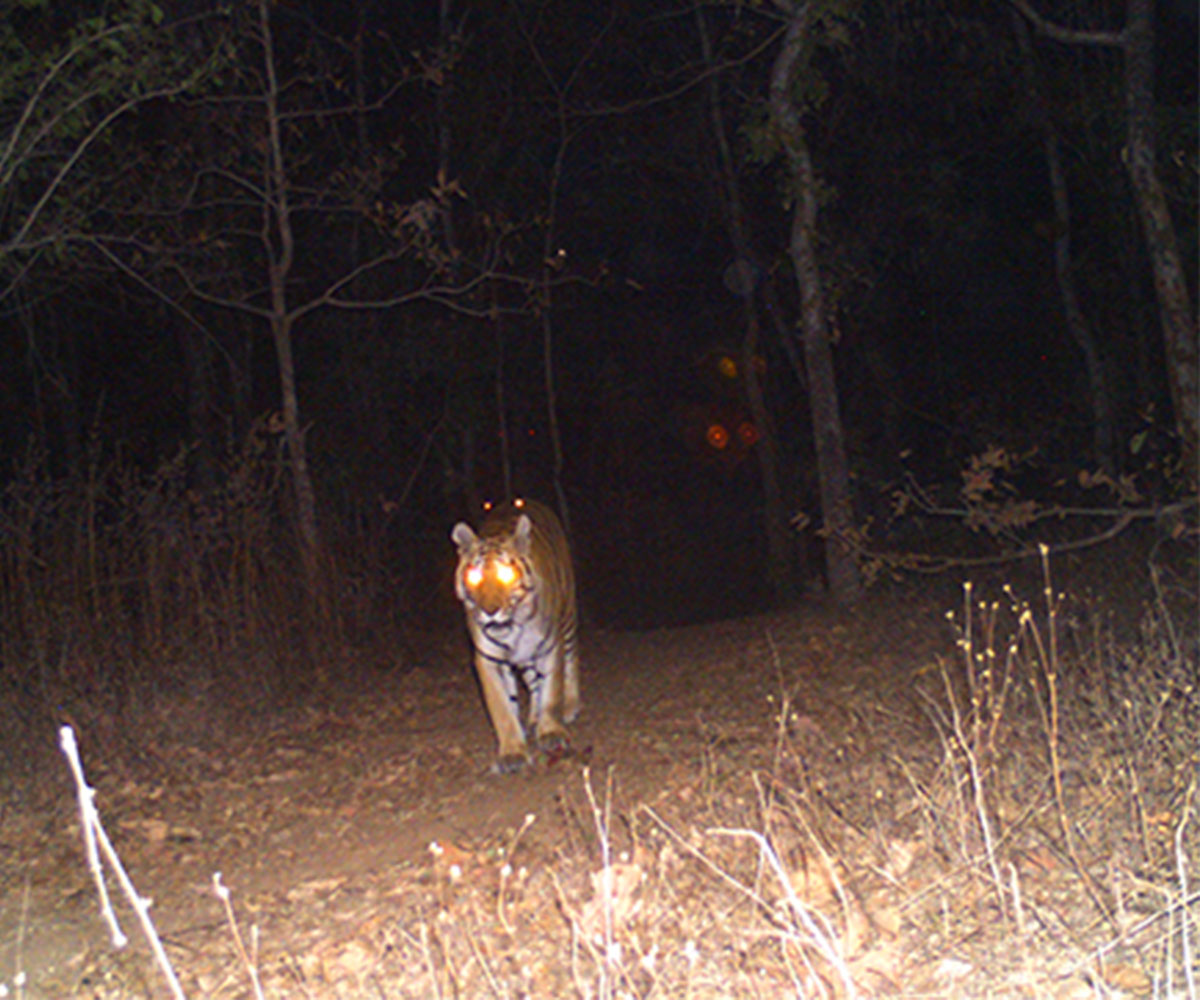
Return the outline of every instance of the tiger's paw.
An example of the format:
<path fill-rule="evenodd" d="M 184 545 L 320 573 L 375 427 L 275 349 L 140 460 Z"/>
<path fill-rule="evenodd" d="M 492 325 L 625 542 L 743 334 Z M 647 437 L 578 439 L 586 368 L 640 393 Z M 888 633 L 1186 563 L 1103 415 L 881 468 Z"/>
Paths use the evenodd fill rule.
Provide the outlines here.
<path fill-rule="evenodd" d="M 518 773 L 526 767 L 529 762 L 525 754 L 505 754 L 497 758 L 490 770 L 492 774 L 507 775 Z"/>
<path fill-rule="evenodd" d="M 537 742 L 539 754 L 545 757 L 548 764 L 553 764 L 575 755 L 575 751 L 566 732 L 555 730 L 543 736 L 539 735 Z"/>

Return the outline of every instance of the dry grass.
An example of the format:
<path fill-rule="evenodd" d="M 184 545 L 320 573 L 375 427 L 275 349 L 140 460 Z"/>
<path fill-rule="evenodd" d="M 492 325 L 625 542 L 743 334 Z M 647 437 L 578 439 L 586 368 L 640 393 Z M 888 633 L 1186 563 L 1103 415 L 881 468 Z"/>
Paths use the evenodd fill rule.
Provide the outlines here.
<path fill-rule="evenodd" d="M 518 830 L 471 845 L 432 845 L 426 867 L 389 872 L 382 893 L 290 895 L 252 918 L 228 903 L 228 927 L 212 933 L 202 961 L 178 956 L 181 996 L 352 998 L 546 997 L 613 998 L 992 996 L 1196 998 L 1199 718 L 1195 632 L 1176 619 L 1161 585 L 1134 641 L 1115 643 L 1097 612 L 1086 618 L 1053 588 L 1047 567 L 1044 593 L 1032 604 L 1011 593 L 1002 601 L 977 601 L 969 586 L 956 624 L 958 652 L 917 672 L 921 711 L 906 716 L 871 691 L 846 706 L 856 733 L 845 741 L 794 709 L 790 664 L 779 661 L 780 709 L 755 741 L 719 733 L 653 802 L 622 802 L 612 777 L 588 772 L 554 817 L 529 817 Z M 154 995 L 156 987 L 130 979 L 110 956 L 111 991 L 92 989 L 90 996 Z M 552 826 L 552 850 L 528 842 L 528 830 Z"/>
<path fill-rule="evenodd" d="M 147 474 L 96 447 L 82 479 L 55 479 L 40 454 L 30 453 L 0 493 L 0 799 L 26 793 L 36 784 L 26 747 L 51 744 L 56 725 L 70 720 L 103 755 L 123 759 L 144 757 L 154 745 L 222 740 L 222 727 L 234 729 L 347 669 L 347 630 L 366 631 L 360 620 L 371 617 L 370 633 L 392 661 L 399 646 L 393 620 L 364 605 L 370 599 L 356 583 L 364 576 L 339 566 L 384 558 L 376 539 L 332 536 L 325 582 L 337 617 L 318 618 L 294 568 L 283 476 L 276 438 L 264 420 L 224 459 L 216 487 L 203 491 L 189 487 L 186 449 Z M 376 572 L 377 585 L 397 604 L 396 587 Z"/>
<path fill-rule="evenodd" d="M 1102 607 L 1058 594 L 1047 564 L 1041 594 L 979 599 L 968 586 L 943 658 L 913 665 L 890 689 L 877 675 L 838 694 L 838 719 L 815 711 L 805 665 L 773 652 L 779 690 L 772 710 L 752 732 L 709 730 L 651 799 L 626 797 L 617 774 L 587 772 L 551 814 L 462 843 L 431 845 L 426 863 L 382 872 L 361 885 L 310 883 L 247 903 L 213 885 L 227 919 L 165 947 L 183 995 L 222 998 L 649 998 L 922 996 L 1087 998 L 1146 997 L 1197 1000 L 1200 706 L 1194 562 L 1179 585 L 1151 569 L 1153 592 L 1135 636 L 1116 637 Z M 182 456 L 147 478 L 97 458 L 86 483 L 56 484 L 32 458 L 0 501 L 0 674 L 3 781 L 22 788 L 22 748 L 63 719 L 73 722 L 92 759 L 148 753 L 203 718 L 202 738 L 221 744 L 220 725 L 237 726 L 237 707 L 275 702 L 303 659 L 337 643 L 339 634 L 296 634 L 305 609 L 281 544 L 278 470 L 261 432 L 231 459 L 221 491 L 201 497 L 185 488 Z M 114 951 L 98 946 L 55 997 L 163 996 L 166 981 L 141 949 Z M 18 968 L 2 970 L 8 995 L 27 996 Z"/>

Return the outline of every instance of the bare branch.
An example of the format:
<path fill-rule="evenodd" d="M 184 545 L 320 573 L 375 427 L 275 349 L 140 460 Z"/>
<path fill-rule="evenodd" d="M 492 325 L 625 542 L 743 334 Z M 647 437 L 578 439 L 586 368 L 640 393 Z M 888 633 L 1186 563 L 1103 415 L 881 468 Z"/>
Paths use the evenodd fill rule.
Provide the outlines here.
<path fill-rule="evenodd" d="M 1067 44 L 1077 44 L 1116 47 L 1123 47 L 1126 43 L 1127 31 L 1092 31 L 1069 28 L 1050 21 L 1037 12 L 1027 0 L 1008 0 L 1029 22 L 1038 33 L 1054 40 Z"/>
<path fill-rule="evenodd" d="M 195 316 L 192 312 L 157 285 L 150 281 L 138 271 L 130 266 L 118 255 L 114 253 L 99 239 L 89 238 L 85 242 L 98 252 L 116 268 L 183 318 L 203 335 L 223 357 L 230 366 L 237 367 L 237 363 L 218 338 L 214 336 L 210 328 Z"/>
<path fill-rule="evenodd" d="M 0 165 L 4 167 L 0 182 L 6 184 L 11 178 L 13 168 L 12 163 L 15 150 L 25 129 L 49 87 L 65 67 L 89 46 L 133 29 L 131 24 L 120 24 L 96 35 L 82 39 L 74 46 L 66 51 L 58 61 L 52 64 L 25 105 L 19 119 L 14 126 L 7 146 L 0 158 Z M 44 132 L 43 130 L 30 146 L 36 146 Z M 95 93 L 91 93 L 84 99 L 90 99 Z"/>
<path fill-rule="evenodd" d="M 689 92 L 714 77 L 755 60 L 764 52 L 772 48 L 786 30 L 786 26 L 781 26 L 770 34 L 760 43 L 738 57 L 707 67 L 674 88 L 644 98 L 640 98 L 620 104 L 597 106 L 584 109 L 573 109 L 568 112 L 568 118 L 575 119 L 613 117 L 643 110 L 671 101 Z"/>
<path fill-rule="evenodd" d="M 0 256 L 19 251 L 24 246 L 30 232 L 41 216 L 42 212 L 86 152 L 106 131 L 116 120 L 147 101 L 176 95 L 188 87 L 187 82 L 174 86 L 145 92 L 123 102 L 98 121 L 80 141 L 46 186 L 36 203 L 30 208 L 21 226 L 13 237 L 0 246 Z"/>
<path fill-rule="evenodd" d="M 876 560 L 899 569 L 926 574 L 940 573 L 950 569 L 973 568 L 1006 565 L 1025 559 L 1042 556 L 1042 544 L 1028 544 L 1017 550 L 993 556 L 975 557 L 938 556 L 923 553 L 876 552 L 864 544 L 862 539 L 846 535 L 838 537 L 861 558 Z M 1108 509 L 1050 508 L 1039 512 L 1035 519 L 1077 517 L 1111 517 L 1115 520 L 1107 528 L 1081 538 L 1045 546 L 1049 554 L 1056 555 L 1089 548 L 1111 540 L 1138 521 L 1155 520 L 1171 515 L 1178 515 L 1198 505 L 1195 497 L 1154 508 L 1112 508 Z M 964 510 L 932 509 L 928 513 L 964 519 L 968 513 Z"/>

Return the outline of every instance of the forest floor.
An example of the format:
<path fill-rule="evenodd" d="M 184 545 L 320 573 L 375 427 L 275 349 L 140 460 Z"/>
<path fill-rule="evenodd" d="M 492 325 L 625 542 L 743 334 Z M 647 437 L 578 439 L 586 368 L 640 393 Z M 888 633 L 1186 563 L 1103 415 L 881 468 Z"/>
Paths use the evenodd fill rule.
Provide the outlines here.
<path fill-rule="evenodd" d="M 76 733 L 101 820 L 150 912 L 185 996 L 218 998 L 589 997 L 1196 997 L 1194 973 L 1184 966 L 1200 952 L 1197 710 L 1195 642 L 1143 597 L 1111 594 L 1129 555 L 1108 553 L 1081 567 L 1049 620 L 1038 566 L 1013 588 L 1030 609 L 1022 625 L 996 579 L 973 592 L 968 646 L 963 593 L 946 583 L 880 587 L 852 610 L 814 601 L 781 613 L 667 630 L 585 633 L 584 710 L 572 733 L 579 755 L 502 778 L 488 773 L 493 741 L 459 630 L 424 640 L 420 665 L 400 665 L 283 711 L 246 714 L 203 698 L 155 708 L 137 734 Z M 114 904 L 130 946 L 113 949 L 81 845 L 74 786 L 63 754 L 46 746 L 38 807 L 9 804 L 0 815 L 0 995 L 43 999 L 171 996 L 128 903 L 116 892 Z M 214 890 L 214 872 L 229 891 L 230 912 Z"/>

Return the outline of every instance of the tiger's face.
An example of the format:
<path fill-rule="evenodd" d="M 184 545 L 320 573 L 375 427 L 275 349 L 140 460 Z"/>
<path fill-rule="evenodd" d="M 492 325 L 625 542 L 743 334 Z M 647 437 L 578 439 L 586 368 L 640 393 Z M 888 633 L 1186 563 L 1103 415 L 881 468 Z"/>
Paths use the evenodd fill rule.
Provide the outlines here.
<path fill-rule="evenodd" d="M 468 525 L 461 523 L 456 526 L 452 537 L 459 550 L 460 559 L 456 581 L 456 593 L 460 600 L 475 610 L 481 621 L 502 621 L 512 617 L 529 593 L 533 585 L 529 560 L 531 523 L 526 515 L 520 515 L 511 538 L 478 537 Z"/>

